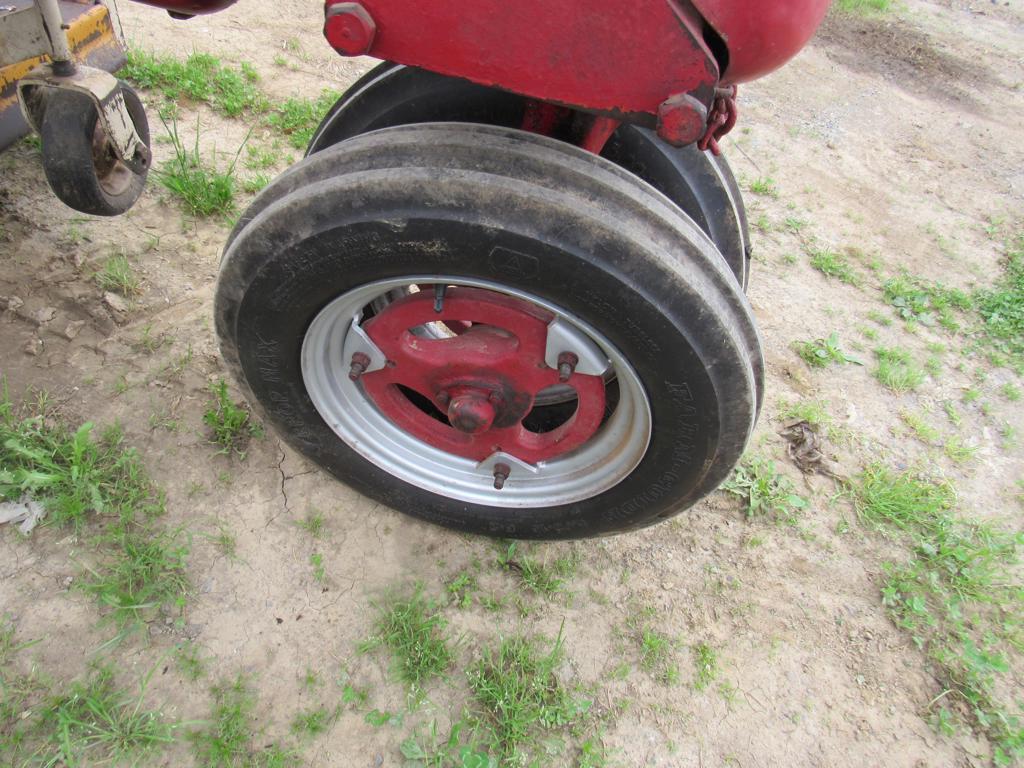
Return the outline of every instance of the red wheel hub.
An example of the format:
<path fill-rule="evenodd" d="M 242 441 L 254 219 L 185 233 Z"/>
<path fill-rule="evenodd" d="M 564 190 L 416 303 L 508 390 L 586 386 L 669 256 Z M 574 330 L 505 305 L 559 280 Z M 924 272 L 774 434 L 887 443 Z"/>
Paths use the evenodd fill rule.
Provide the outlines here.
<path fill-rule="evenodd" d="M 432 291 L 419 291 L 390 303 L 362 327 L 388 360 L 384 368 L 360 375 L 365 393 L 387 417 L 424 442 L 453 454 L 480 461 L 500 450 L 530 464 L 544 461 L 578 448 L 597 432 L 605 412 L 605 385 L 602 376 L 570 372 L 567 379 L 545 362 L 548 326 L 555 314 L 529 302 L 486 289 L 455 287 L 449 289 L 438 304 Z M 570 386 L 577 395 L 577 409 L 566 421 L 548 432 L 527 430 L 522 421 L 532 410 L 538 392 L 558 384 Z M 431 322 L 442 322 L 452 335 L 438 339 L 413 332 Z M 431 414 L 425 403 L 430 403 L 439 412 Z"/>

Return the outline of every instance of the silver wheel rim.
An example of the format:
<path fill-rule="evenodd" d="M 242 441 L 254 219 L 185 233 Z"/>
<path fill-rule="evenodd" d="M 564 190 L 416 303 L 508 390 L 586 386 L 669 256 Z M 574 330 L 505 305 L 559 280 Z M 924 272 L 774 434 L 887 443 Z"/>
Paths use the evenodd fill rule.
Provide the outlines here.
<path fill-rule="evenodd" d="M 569 504 L 597 496 L 625 479 L 643 459 L 650 441 L 652 419 L 647 395 L 637 374 L 623 355 L 596 329 L 557 306 L 529 294 L 487 281 L 437 275 L 404 277 L 370 283 L 343 294 L 318 312 L 302 341 L 301 370 L 307 392 L 323 420 L 342 441 L 368 461 L 406 483 L 440 496 L 480 505 L 509 508 L 536 508 Z M 448 453 L 407 433 L 376 407 L 359 382 L 350 380 L 346 343 L 351 345 L 365 307 L 388 292 L 414 285 L 439 283 L 487 289 L 529 301 L 554 313 L 560 322 L 585 335 L 606 357 L 618 383 L 619 393 L 617 406 L 589 442 L 571 452 L 532 466 L 505 454 L 496 454 L 481 463 Z M 512 470 L 502 489 L 494 489 L 494 463 L 508 463 Z"/>

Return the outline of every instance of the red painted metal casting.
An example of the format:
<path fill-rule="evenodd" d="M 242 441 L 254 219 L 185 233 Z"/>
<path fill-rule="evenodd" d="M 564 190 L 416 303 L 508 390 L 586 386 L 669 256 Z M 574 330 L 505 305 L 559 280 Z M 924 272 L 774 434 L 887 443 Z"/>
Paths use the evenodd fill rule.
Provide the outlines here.
<path fill-rule="evenodd" d="M 719 75 L 717 62 L 703 41 L 703 22 L 689 3 L 665 0 L 554 2 L 550 0 L 478 0 L 470 5 L 461 0 L 432 0 L 426 3 L 403 0 L 364 0 L 360 3 L 327 3 L 326 12 L 330 18 L 356 14 L 369 16 L 377 31 L 368 55 L 501 88 L 541 100 L 654 126 L 661 104 L 675 96 L 688 95 L 706 112 L 710 107 Z M 338 21 L 325 25 L 326 38 L 337 51 L 350 56 L 353 44 Z M 685 134 L 692 143 L 703 133 L 687 129 Z M 669 131 L 664 138 L 675 143 L 680 135 Z M 670 125 L 693 122 L 689 119 L 669 120 Z M 677 111 L 691 106 L 675 101 Z"/>
<path fill-rule="evenodd" d="M 530 464 L 548 460 L 581 446 L 598 430 L 605 413 L 605 385 L 602 377 L 580 374 L 571 369 L 563 380 L 558 370 L 545 365 L 547 327 L 554 315 L 528 302 L 488 290 L 472 288 L 448 288 L 440 312 L 435 312 L 435 296 L 426 291 L 411 294 L 389 304 L 383 311 L 366 322 L 363 329 L 389 360 L 385 368 L 358 375 L 365 392 L 382 412 L 402 428 L 432 446 L 480 462 L 500 450 Z M 531 432 L 521 422 L 533 407 L 537 392 L 565 381 L 579 396 L 576 411 L 567 421 L 549 432 Z M 397 385 L 411 389 L 431 402 L 451 422 L 446 424 L 418 407 Z M 437 321 L 457 330 L 456 336 L 435 338 L 414 334 L 412 329 Z"/>
<path fill-rule="evenodd" d="M 722 77 L 721 85 L 731 85 L 749 81 L 775 70 L 796 55 L 806 45 L 822 21 L 832 0 L 781 0 L 754 2 L 747 0 L 692 0 L 693 4 L 724 42 L 728 51 L 728 64 Z"/>

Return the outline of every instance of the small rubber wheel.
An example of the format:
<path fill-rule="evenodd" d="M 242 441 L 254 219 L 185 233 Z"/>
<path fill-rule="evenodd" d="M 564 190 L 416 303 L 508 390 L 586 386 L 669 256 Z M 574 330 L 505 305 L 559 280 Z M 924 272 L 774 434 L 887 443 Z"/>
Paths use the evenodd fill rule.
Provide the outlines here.
<path fill-rule="evenodd" d="M 758 336 L 745 296 L 706 235 L 651 187 L 598 157 L 548 138 L 509 129 L 463 124 L 426 124 L 387 129 L 355 137 L 301 161 L 263 191 L 223 256 L 215 299 L 215 321 L 223 355 L 252 402 L 294 448 L 363 493 L 407 514 L 463 531 L 516 538 L 573 538 L 636 529 L 683 511 L 719 485 L 742 454 L 755 420 L 762 365 Z"/>
<path fill-rule="evenodd" d="M 49 96 L 41 127 L 41 147 L 44 171 L 50 187 L 60 200 L 75 210 L 92 215 L 113 216 L 124 213 L 132 207 L 143 192 L 148 169 L 139 173 L 117 158 L 102 128 L 95 104 L 88 96 L 76 92 L 57 91 Z M 145 110 L 136 92 L 122 81 L 120 85 L 128 112 L 143 143 L 149 146 L 150 136 Z"/>
<path fill-rule="evenodd" d="M 465 122 L 516 128 L 523 124 L 525 99 L 518 95 L 425 70 L 384 62 L 359 79 L 342 95 L 325 116 L 307 147 L 307 156 L 356 135 L 381 128 L 427 122 Z M 701 151 L 694 145 L 675 148 L 647 129 L 623 123 L 603 147 L 602 156 L 647 182 L 685 211 L 713 241 L 745 289 L 749 280 L 751 251 L 748 225 L 741 192 L 725 158 Z"/>

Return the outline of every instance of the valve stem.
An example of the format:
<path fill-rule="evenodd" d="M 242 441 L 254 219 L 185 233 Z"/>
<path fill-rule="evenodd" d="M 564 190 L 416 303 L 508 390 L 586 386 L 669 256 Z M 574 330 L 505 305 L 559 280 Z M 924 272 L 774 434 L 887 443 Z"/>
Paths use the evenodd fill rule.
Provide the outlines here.
<path fill-rule="evenodd" d="M 361 352 L 355 352 L 351 359 L 350 370 L 348 375 L 350 380 L 355 381 L 359 379 L 371 362 L 369 356 Z"/>
<path fill-rule="evenodd" d="M 502 489 L 511 471 L 509 466 L 503 462 L 495 464 L 493 473 L 494 479 L 494 487 L 497 491 Z"/>
<path fill-rule="evenodd" d="M 435 284 L 434 287 L 434 307 L 433 305 L 434 312 L 439 314 L 442 312 L 444 300 L 447 288 L 447 285 L 443 284 Z"/>
<path fill-rule="evenodd" d="M 557 361 L 559 376 L 559 381 L 564 383 L 568 381 L 575 369 L 579 361 L 578 356 L 571 352 L 563 352 L 559 354 Z"/>

